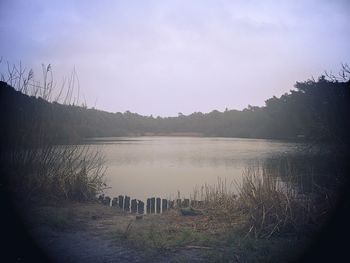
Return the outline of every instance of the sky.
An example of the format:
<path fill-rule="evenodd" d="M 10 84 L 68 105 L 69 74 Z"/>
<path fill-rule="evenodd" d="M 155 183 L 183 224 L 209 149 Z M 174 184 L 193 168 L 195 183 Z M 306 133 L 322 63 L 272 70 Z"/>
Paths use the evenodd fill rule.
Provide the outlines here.
<path fill-rule="evenodd" d="M 186 115 L 196 111 L 209 112 L 213 110 L 242 109 L 250 105 L 263 106 L 265 100 L 273 96 L 279 96 L 292 89 L 296 81 L 304 81 L 312 77 L 316 78 L 325 72 L 339 72 L 342 63 L 350 63 L 350 1 L 309 0 L 271 1 L 252 0 L 238 1 L 219 0 L 213 1 L 198 0 L 120 1 L 72 1 L 67 0 L 55 1 L 19 1 L 1 0 L 0 5 L 0 55 L 2 59 L 1 70 L 5 70 L 5 61 L 14 64 L 20 63 L 34 70 L 36 79 L 40 79 L 41 64 L 51 64 L 57 86 L 75 69 L 80 83 L 80 101 L 86 102 L 88 106 L 112 112 L 136 112 L 143 115 L 164 116 L 177 116 L 179 112 Z"/>

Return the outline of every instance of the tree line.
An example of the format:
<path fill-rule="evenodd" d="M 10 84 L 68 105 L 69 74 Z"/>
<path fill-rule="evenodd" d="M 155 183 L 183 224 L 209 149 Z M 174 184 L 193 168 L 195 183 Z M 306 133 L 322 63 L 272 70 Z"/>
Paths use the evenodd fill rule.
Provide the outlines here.
<path fill-rule="evenodd" d="M 242 110 L 226 110 L 222 112 L 215 110 L 209 113 L 195 112 L 189 115 L 180 114 L 176 117 L 162 117 L 144 116 L 129 111 L 112 113 L 82 106 L 62 104 L 57 102 L 50 102 L 40 97 L 26 95 L 10 86 L 5 82 L 0 82 L 0 112 L 1 116 L 0 131 L 0 139 L 3 145 L 20 140 L 25 144 L 29 144 L 39 138 L 49 138 L 59 143 L 77 142 L 83 138 L 118 136 L 159 134 L 194 133 L 206 136 L 277 139 L 300 139 L 316 141 L 332 141 L 342 143 L 349 142 L 349 131 L 350 123 L 347 115 L 350 111 L 350 80 L 346 77 L 340 79 L 333 76 L 322 76 L 315 80 L 314 79 L 296 83 L 293 90 L 279 97 L 274 97 L 267 99 L 263 107 L 249 106 Z M 349 68 L 345 67 L 346 74 Z"/>

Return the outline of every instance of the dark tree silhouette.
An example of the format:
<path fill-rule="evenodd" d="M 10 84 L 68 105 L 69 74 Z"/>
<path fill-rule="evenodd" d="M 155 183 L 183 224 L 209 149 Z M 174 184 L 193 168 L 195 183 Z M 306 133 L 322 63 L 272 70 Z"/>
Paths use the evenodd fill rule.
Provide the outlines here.
<path fill-rule="evenodd" d="M 123 113 L 112 113 L 80 106 L 61 104 L 57 102 L 49 102 L 39 96 L 27 96 L 3 82 L 0 83 L 1 101 L 0 110 L 2 115 L 0 133 L 2 144 L 10 143 L 21 138 L 29 143 L 40 133 L 55 139 L 59 143 L 67 143 L 76 142 L 84 138 L 97 137 L 153 134 L 196 133 L 206 136 L 283 139 L 302 139 L 314 141 L 328 141 L 340 144 L 349 144 L 349 119 L 347 115 L 350 111 L 349 102 L 350 96 L 349 67 L 345 65 L 341 74 L 337 77 L 331 74 L 314 79 L 296 83 L 294 89 L 278 98 L 274 97 L 267 99 L 264 107 L 249 106 L 241 111 L 227 109 L 223 112 L 215 110 L 208 113 L 195 112 L 187 116 L 181 113 L 176 117 L 155 118 L 141 115 L 127 111 Z M 39 117 L 46 125 L 38 130 L 33 124 Z M 36 132 L 27 132 L 34 129 Z"/>

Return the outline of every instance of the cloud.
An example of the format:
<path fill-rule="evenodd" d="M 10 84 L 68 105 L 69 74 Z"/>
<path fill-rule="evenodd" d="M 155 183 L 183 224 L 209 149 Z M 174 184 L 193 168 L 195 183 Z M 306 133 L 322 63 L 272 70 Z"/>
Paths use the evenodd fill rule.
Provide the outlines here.
<path fill-rule="evenodd" d="M 216 108 L 242 108 L 249 104 L 262 105 L 265 99 L 273 95 L 279 95 L 291 89 L 296 81 L 320 74 L 325 70 L 337 70 L 342 62 L 350 61 L 346 46 L 350 39 L 348 32 L 350 22 L 345 10 L 350 6 L 346 1 L 223 1 L 98 1 L 62 1 L 51 3 L 44 1 L 29 1 L 6 2 L 0 12 L 0 33 L 7 36 L 6 41 L 1 41 L 0 46 L 4 56 L 11 61 L 21 60 L 29 66 L 37 67 L 43 62 L 52 64 L 56 74 L 60 78 L 75 66 L 79 75 L 82 90 L 91 106 L 98 96 L 98 107 L 112 111 L 134 110 L 142 114 L 175 115 L 179 112 L 210 111 Z"/>

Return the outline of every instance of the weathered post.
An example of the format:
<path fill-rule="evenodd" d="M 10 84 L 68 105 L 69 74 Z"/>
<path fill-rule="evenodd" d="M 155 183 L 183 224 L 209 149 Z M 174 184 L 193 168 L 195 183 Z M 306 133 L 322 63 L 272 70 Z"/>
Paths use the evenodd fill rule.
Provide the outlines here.
<path fill-rule="evenodd" d="M 128 212 L 130 212 L 130 197 L 129 196 L 125 196 L 124 203 L 124 210 Z"/>
<path fill-rule="evenodd" d="M 162 199 L 162 211 L 163 213 L 167 211 L 168 209 L 168 200 L 166 199 Z"/>
<path fill-rule="evenodd" d="M 155 199 L 153 196 L 151 199 L 151 213 L 155 213 Z"/>
<path fill-rule="evenodd" d="M 189 199 L 184 199 L 182 204 L 184 208 L 188 208 L 189 206 Z"/>
<path fill-rule="evenodd" d="M 140 200 L 138 200 L 137 210 L 138 214 L 144 214 L 144 202 Z"/>
<path fill-rule="evenodd" d="M 151 200 L 149 197 L 147 200 L 147 205 L 146 210 L 147 214 L 150 214 L 151 212 Z"/>
<path fill-rule="evenodd" d="M 118 205 L 118 198 L 116 197 L 115 196 L 112 200 L 112 207 L 117 207 Z"/>
<path fill-rule="evenodd" d="M 176 206 L 177 208 L 181 208 L 181 199 L 177 199 L 176 202 Z"/>
<path fill-rule="evenodd" d="M 109 206 L 110 206 L 111 198 L 109 196 L 105 196 L 103 200 L 103 204 Z"/>
<path fill-rule="evenodd" d="M 123 209 L 124 207 L 124 196 L 120 195 L 119 194 L 118 199 L 119 208 Z"/>
<path fill-rule="evenodd" d="M 174 209 L 174 200 L 170 200 L 168 201 L 169 207 L 169 209 Z"/>
<path fill-rule="evenodd" d="M 204 206 L 204 201 L 199 200 L 197 204 L 199 208 L 203 208 Z"/>
<path fill-rule="evenodd" d="M 137 213 L 137 200 L 136 199 L 132 199 L 131 202 L 131 213 Z"/>
<path fill-rule="evenodd" d="M 99 194 L 98 200 L 99 202 L 103 203 L 104 198 L 104 194 L 100 195 Z"/>
<path fill-rule="evenodd" d="M 161 198 L 158 197 L 156 200 L 156 213 L 160 213 L 161 211 Z"/>

